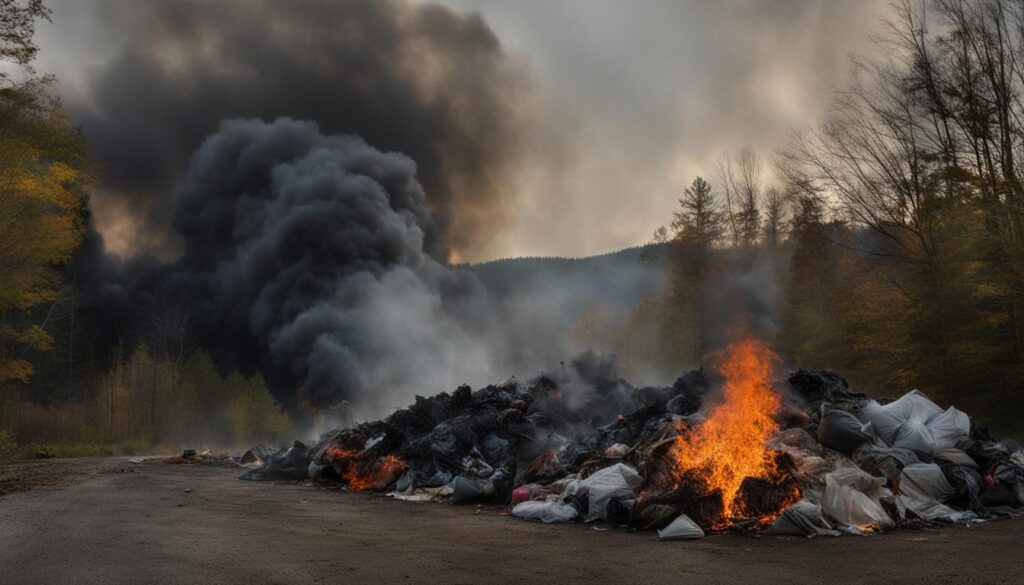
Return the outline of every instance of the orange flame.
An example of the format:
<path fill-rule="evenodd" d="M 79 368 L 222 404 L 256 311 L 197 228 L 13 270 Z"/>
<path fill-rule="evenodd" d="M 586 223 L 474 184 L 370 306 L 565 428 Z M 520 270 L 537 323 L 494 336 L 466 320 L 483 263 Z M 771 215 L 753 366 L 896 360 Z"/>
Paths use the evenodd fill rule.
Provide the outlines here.
<path fill-rule="evenodd" d="M 374 489 L 383 489 L 397 480 L 400 474 L 405 471 L 407 467 L 402 460 L 393 455 L 386 455 L 376 460 L 368 458 L 366 452 L 347 449 L 339 446 L 326 448 L 325 455 L 332 463 L 343 468 L 341 476 L 351 490 L 356 491 L 362 491 Z"/>
<path fill-rule="evenodd" d="M 713 408 L 704 422 L 691 432 L 677 436 L 673 449 L 675 458 L 674 476 L 677 484 L 689 473 L 702 481 L 710 492 L 720 490 L 724 507 L 722 520 L 743 514 L 742 506 L 736 499 L 744 479 L 748 477 L 770 479 L 778 476 L 774 454 L 764 443 L 779 429 L 774 417 L 780 407 L 780 399 L 770 388 L 773 365 L 780 359 L 765 342 L 751 338 L 746 338 L 732 343 L 724 350 L 720 370 L 725 380 L 724 401 Z"/>

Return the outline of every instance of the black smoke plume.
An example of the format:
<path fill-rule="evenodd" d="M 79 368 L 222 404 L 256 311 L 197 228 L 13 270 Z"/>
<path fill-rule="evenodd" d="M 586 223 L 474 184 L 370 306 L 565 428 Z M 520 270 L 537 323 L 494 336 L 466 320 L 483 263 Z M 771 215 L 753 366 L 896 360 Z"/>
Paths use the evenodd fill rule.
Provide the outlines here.
<path fill-rule="evenodd" d="M 467 375 L 467 370 L 452 362 L 456 351 L 484 366 L 488 360 L 472 349 L 462 319 L 474 314 L 472 302 L 483 294 L 473 275 L 446 267 L 427 252 L 435 230 L 414 162 L 403 154 L 380 152 L 356 136 L 324 136 L 315 123 L 282 118 L 270 123 L 254 120 L 228 120 L 197 149 L 178 195 L 174 226 L 185 242 L 184 255 L 160 276 L 179 298 L 193 299 L 191 319 L 204 346 L 211 348 L 220 362 L 251 370 L 258 366 L 278 380 L 302 385 L 303 395 L 315 405 L 330 405 L 342 399 L 373 399 L 373 394 L 408 388 L 424 376 Z"/>
<path fill-rule="evenodd" d="M 64 97 L 103 167 L 104 183 L 93 199 L 97 224 L 110 246 L 127 257 L 148 254 L 173 260 L 186 244 L 168 223 L 174 207 L 173 192 L 195 150 L 223 119 L 240 117 L 270 120 L 285 116 L 316 121 L 326 134 L 357 134 L 376 147 L 403 153 L 415 160 L 439 229 L 433 245 L 449 248 L 463 257 L 481 257 L 515 208 L 510 178 L 519 153 L 523 77 L 484 20 L 477 14 L 462 14 L 442 6 L 394 0 L 216 0 L 164 0 L 126 5 L 100 0 L 97 19 L 118 23 L 117 31 L 127 31 L 122 48 L 113 59 L 89 75 L 90 81 L 81 94 Z"/>

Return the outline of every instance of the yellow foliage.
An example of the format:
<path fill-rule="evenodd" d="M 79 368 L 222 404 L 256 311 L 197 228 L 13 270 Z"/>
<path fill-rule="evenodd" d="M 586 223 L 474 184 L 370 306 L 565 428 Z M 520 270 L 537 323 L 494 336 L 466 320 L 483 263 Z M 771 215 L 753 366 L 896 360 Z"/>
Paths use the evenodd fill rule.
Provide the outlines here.
<path fill-rule="evenodd" d="M 53 343 L 49 335 L 36 325 L 14 327 L 11 322 L 30 322 L 25 311 L 55 299 L 60 283 L 58 267 L 70 258 L 84 234 L 85 189 L 91 182 L 84 140 L 74 128 L 65 112 L 54 102 L 42 95 L 24 94 L 10 90 L 0 95 L 0 122 L 5 130 L 0 134 L 0 220 L 0 311 L 4 316 L 4 326 L 0 333 L 0 380 L 28 380 L 33 370 L 25 358 L 25 350 L 48 351 Z"/>
<path fill-rule="evenodd" d="M 0 358 L 0 384 L 12 381 L 28 382 L 33 372 L 33 368 L 30 363 L 22 359 L 14 359 Z"/>

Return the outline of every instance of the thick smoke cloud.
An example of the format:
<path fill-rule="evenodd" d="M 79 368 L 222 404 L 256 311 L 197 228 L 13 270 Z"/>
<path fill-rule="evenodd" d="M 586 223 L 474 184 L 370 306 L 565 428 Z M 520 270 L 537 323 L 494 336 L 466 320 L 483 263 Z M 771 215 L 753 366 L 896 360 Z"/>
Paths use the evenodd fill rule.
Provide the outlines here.
<path fill-rule="evenodd" d="M 73 268 L 99 332 L 107 361 L 116 358 L 114 348 L 131 348 L 143 342 L 159 356 L 182 360 L 193 348 L 208 351 L 222 371 L 262 372 L 280 399 L 291 406 L 304 399 L 318 408 L 349 400 L 359 417 L 378 417 L 418 394 L 433 394 L 466 383 L 477 386 L 517 375 L 522 378 L 562 371 L 560 364 L 585 349 L 601 349 L 571 335 L 583 305 L 592 300 L 625 313 L 643 296 L 656 288 L 661 273 L 637 262 L 640 250 L 624 251 L 595 264 L 552 259 L 501 262 L 457 268 L 440 261 L 429 245 L 439 233 L 414 161 L 401 153 L 381 152 L 354 135 L 327 135 L 313 122 L 281 118 L 272 122 L 238 119 L 225 121 L 196 151 L 175 197 L 177 204 L 172 224 L 184 243 L 182 256 L 173 263 L 119 262 L 103 254 L 99 241 L 92 236 Z"/>
<path fill-rule="evenodd" d="M 254 356 L 263 356 L 263 367 L 283 378 L 304 383 L 304 394 L 314 405 L 328 405 L 345 398 L 372 402 L 374 394 L 422 383 L 418 376 L 430 375 L 430 385 L 454 381 L 491 362 L 472 342 L 459 319 L 480 315 L 471 304 L 484 293 L 470 274 L 449 269 L 432 258 L 424 248 L 434 228 L 414 161 L 401 154 L 378 151 L 356 136 L 323 136 L 315 123 L 282 119 L 269 123 L 253 120 L 227 120 L 196 152 L 179 195 L 173 224 L 186 243 L 183 257 L 166 274 L 181 294 L 198 299 L 195 318 L 205 345 L 226 354 L 218 357 L 252 367 Z M 238 348 L 255 348 L 252 353 L 239 353 Z"/>
<path fill-rule="evenodd" d="M 175 258 L 184 244 L 167 221 L 174 207 L 173 190 L 198 144 L 225 118 L 246 117 L 269 119 L 284 116 L 317 121 L 326 133 L 355 133 L 379 148 L 405 153 L 419 164 L 419 178 L 429 195 L 427 205 L 441 224 L 432 246 L 445 246 L 465 258 L 487 254 L 487 243 L 506 226 L 515 206 L 510 174 L 519 153 L 523 78 L 483 19 L 436 5 L 414 5 L 401 0 L 200 1 L 182 0 L 126 4 L 97 0 L 91 16 L 123 37 L 116 53 L 63 96 L 103 167 L 104 184 L 93 199 L 97 225 L 112 249 L 129 256 L 150 253 L 166 259 Z"/>

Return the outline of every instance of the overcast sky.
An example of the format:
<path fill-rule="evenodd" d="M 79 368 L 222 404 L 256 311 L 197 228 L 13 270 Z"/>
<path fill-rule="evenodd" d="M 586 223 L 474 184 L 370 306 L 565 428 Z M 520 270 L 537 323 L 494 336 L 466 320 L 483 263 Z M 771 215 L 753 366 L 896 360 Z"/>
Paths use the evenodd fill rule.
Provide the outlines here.
<path fill-rule="evenodd" d="M 723 152 L 748 146 L 768 156 L 791 131 L 816 121 L 831 88 L 849 77 L 849 55 L 870 50 L 870 36 L 878 27 L 884 5 L 883 0 L 729 0 L 725 1 L 501 0 L 444 0 L 459 12 L 477 11 L 496 36 L 512 64 L 520 70 L 527 89 L 515 95 L 525 113 L 522 154 L 507 180 L 511 203 L 501 229 L 493 229 L 492 241 L 463 251 L 462 258 L 474 259 L 520 255 L 591 255 L 645 242 L 656 227 L 668 222 L 682 188 L 700 173 L 715 183 L 715 161 Z M 146 38 L 145 21 L 134 18 L 140 4 L 105 0 L 50 0 L 55 23 L 39 28 L 40 69 L 57 74 L 62 95 L 80 111 L 96 98 L 92 79 L 121 54 L 128 39 Z M 142 228 L 113 218 L 127 212 L 105 204 L 103 191 L 97 195 L 97 224 L 115 250 L 130 254 Z"/>

